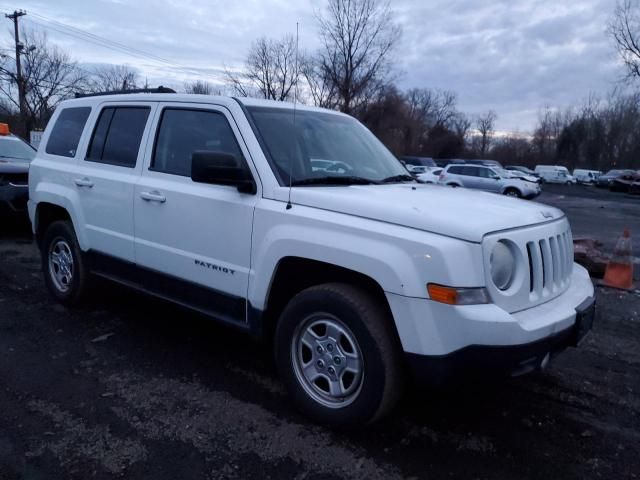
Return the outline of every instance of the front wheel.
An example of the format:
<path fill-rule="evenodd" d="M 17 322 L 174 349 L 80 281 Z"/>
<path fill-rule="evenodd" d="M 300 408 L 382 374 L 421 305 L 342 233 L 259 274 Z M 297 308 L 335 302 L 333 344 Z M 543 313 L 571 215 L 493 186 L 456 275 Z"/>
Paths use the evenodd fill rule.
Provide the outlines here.
<path fill-rule="evenodd" d="M 505 190 L 504 194 L 507 196 L 509 196 L 517 198 L 522 198 L 522 196 L 520 192 L 516 189 L 512 188 L 508 188 L 510 189 Z"/>
<path fill-rule="evenodd" d="M 42 266 L 46 285 L 53 296 L 60 302 L 67 305 L 79 304 L 84 298 L 88 289 L 89 279 L 89 273 L 84 256 L 80 248 L 71 221 L 56 221 L 49 226 L 45 232 L 41 248 Z"/>
<path fill-rule="evenodd" d="M 280 374 L 297 407 L 304 413 L 318 422 L 335 426 L 346 426 L 372 423 L 390 411 L 400 396 L 403 384 L 400 348 L 386 308 L 370 294 L 352 285 L 333 283 L 311 287 L 296 295 L 289 303 L 282 314 L 276 330 L 275 355 Z"/>

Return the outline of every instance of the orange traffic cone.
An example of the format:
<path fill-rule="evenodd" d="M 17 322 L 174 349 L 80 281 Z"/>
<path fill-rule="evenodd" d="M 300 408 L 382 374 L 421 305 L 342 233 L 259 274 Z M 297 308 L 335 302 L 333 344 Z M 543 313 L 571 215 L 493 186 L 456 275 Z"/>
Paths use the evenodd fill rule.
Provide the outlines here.
<path fill-rule="evenodd" d="M 614 253 L 606 268 L 604 279 L 604 285 L 618 288 L 629 289 L 633 288 L 633 273 L 632 250 L 631 236 L 628 228 L 626 228 L 622 236 L 618 240 Z"/>

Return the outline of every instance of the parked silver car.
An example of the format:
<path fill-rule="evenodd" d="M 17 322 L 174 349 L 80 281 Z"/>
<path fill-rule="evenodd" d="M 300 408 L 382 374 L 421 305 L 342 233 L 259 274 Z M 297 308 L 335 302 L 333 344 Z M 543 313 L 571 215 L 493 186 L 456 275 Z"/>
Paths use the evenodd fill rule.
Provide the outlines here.
<path fill-rule="evenodd" d="M 452 165 L 447 166 L 441 173 L 438 183 L 454 187 L 463 187 L 483 190 L 515 197 L 531 199 L 537 196 L 541 193 L 541 189 L 538 183 L 526 181 L 513 177 L 506 171 L 499 167 L 493 167 L 478 165 Z"/>

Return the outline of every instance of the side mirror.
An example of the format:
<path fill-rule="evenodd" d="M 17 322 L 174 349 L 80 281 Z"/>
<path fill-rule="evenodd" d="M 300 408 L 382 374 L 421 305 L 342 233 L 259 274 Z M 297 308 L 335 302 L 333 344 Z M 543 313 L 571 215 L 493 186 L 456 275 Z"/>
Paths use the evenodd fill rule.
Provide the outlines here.
<path fill-rule="evenodd" d="M 192 155 L 191 178 L 194 182 L 212 184 L 236 186 L 240 193 L 255 194 L 257 190 L 256 185 L 249 171 L 245 168 L 238 166 L 239 163 L 233 155 L 225 153 L 213 151 L 195 151 Z"/>

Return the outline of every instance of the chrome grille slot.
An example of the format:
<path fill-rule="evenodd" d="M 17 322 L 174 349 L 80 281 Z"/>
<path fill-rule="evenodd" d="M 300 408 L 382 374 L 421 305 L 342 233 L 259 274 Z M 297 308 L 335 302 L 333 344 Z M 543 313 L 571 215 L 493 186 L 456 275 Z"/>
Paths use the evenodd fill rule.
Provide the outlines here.
<path fill-rule="evenodd" d="M 529 257 L 530 279 L 530 292 L 535 292 L 539 293 L 543 290 L 544 274 L 544 264 L 541 252 L 539 242 L 527 242 L 527 249 Z"/>
<path fill-rule="evenodd" d="M 562 235 L 557 235 L 556 237 L 558 245 L 559 255 L 558 264 L 559 276 L 559 285 L 563 285 L 565 276 L 565 266 L 566 250 L 566 246 L 564 243 Z"/>
<path fill-rule="evenodd" d="M 550 237 L 549 241 L 551 249 L 552 264 L 553 276 L 553 286 L 558 285 L 560 276 L 559 267 L 559 252 L 556 237 Z"/>
<path fill-rule="evenodd" d="M 547 287 L 553 280 L 552 278 L 553 274 L 552 272 L 551 253 L 550 247 L 547 239 L 543 239 L 539 241 L 540 248 L 543 264 L 543 270 L 544 274 L 543 281 L 543 289 Z"/>

